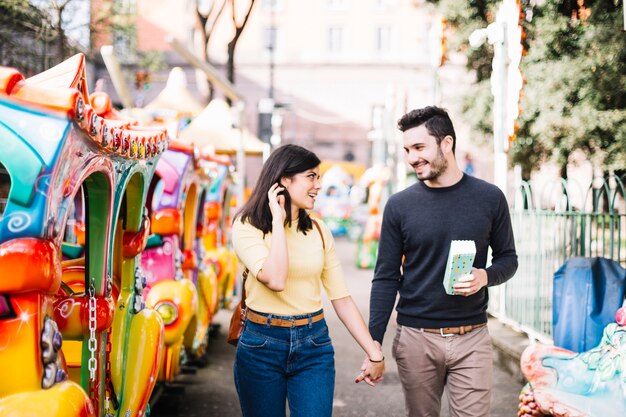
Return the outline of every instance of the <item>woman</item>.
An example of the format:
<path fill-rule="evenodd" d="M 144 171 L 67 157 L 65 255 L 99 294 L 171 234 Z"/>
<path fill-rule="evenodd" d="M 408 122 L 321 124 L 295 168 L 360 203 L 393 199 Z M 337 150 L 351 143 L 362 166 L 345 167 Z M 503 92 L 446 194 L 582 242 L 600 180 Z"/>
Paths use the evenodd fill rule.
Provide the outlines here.
<path fill-rule="evenodd" d="M 321 188 L 319 169 L 320 160 L 315 154 L 297 145 L 284 145 L 274 151 L 263 166 L 258 182 L 249 200 L 236 217 L 232 230 L 234 248 L 239 259 L 249 272 L 245 285 L 248 312 L 245 326 L 237 347 L 234 368 L 234 375 L 243 416 L 285 417 L 287 400 L 292 417 L 331 417 L 334 386 L 334 352 L 323 313 L 320 289 L 322 284 L 338 316 L 369 358 L 356 382 L 364 380 L 372 386 L 381 379 L 384 368 L 384 359 L 380 350 L 373 341 L 361 315 L 346 288 L 340 263 L 336 256 L 333 238 L 326 225 L 310 217 L 307 211 L 313 209 L 316 197 Z"/>

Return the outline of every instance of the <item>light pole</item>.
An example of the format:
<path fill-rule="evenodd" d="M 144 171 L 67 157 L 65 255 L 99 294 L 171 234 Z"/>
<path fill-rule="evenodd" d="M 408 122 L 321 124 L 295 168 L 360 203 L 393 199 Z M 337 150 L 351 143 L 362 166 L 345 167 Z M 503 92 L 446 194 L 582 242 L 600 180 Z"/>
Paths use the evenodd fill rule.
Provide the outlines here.
<path fill-rule="evenodd" d="M 260 99 L 258 105 L 258 114 L 259 138 L 265 142 L 270 144 L 272 148 L 280 145 L 280 136 L 275 134 L 282 121 L 282 117 L 278 117 L 276 113 L 276 104 L 274 98 L 274 86 L 275 52 L 277 37 L 277 29 L 275 23 L 275 10 L 276 4 L 274 1 L 270 7 L 270 24 L 267 30 L 267 48 L 269 56 L 269 82 L 268 97 Z"/>
<path fill-rule="evenodd" d="M 518 0 L 503 0 L 498 10 L 495 21 L 485 28 L 476 30 L 469 37 L 470 46 L 476 47 L 487 41 L 494 46 L 494 55 L 492 65 L 491 88 L 494 99 L 493 112 L 494 158 L 494 183 L 502 190 L 504 194 L 508 196 L 508 157 L 509 139 L 515 136 L 515 121 L 518 115 L 518 107 L 519 95 L 522 85 L 522 79 L 519 67 L 522 52 L 521 37 L 521 29 L 519 25 L 520 7 Z"/>
<path fill-rule="evenodd" d="M 273 4 L 271 8 L 270 15 L 269 42 L 268 48 L 269 54 L 269 89 L 268 96 L 270 99 L 274 99 L 274 68 L 275 64 L 274 60 L 275 58 L 274 54 L 277 32 L 275 22 L 275 4 Z"/>

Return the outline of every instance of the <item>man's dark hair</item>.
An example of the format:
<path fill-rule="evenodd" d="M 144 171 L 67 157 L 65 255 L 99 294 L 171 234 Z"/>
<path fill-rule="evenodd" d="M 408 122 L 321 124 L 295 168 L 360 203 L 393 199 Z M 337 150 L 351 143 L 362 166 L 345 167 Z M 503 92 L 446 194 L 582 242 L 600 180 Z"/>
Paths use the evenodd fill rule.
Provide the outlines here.
<path fill-rule="evenodd" d="M 436 138 L 438 146 L 447 135 L 453 137 L 453 153 L 455 152 L 456 140 L 455 131 L 451 120 L 446 110 L 435 106 L 428 106 L 423 108 L 410 111 L 398 120 L 398 129 L 403 132 L 419 126 L 424 125 L 428 131 L 430 135 Z"/>
<path fill-rule="evenodd" d="M 247 202 L 236 217 L 240 217 L 242 222 L 247 222 L 259 229 L 265 234 L 270 232 L 272 228 L 272 215 L 269 206 L 268 192 L 272 185 L 280 182 L 282 177 L 292 177 L 297 174 L 319 166 L 321 161 L 314 153 L 300 146 L 292 144 L 286 144 L 275 149 L 264 164 L 256 184 Z M 305 232 L 312 228 L 312 220 L 304 209 L 299 210 L 298 219 L 291 219 L 291 200 L 288 192 L 284 192 L 285 198 L 286 224 L 291 225 L 291 221 L 297 221 L 299 231 Z"/>

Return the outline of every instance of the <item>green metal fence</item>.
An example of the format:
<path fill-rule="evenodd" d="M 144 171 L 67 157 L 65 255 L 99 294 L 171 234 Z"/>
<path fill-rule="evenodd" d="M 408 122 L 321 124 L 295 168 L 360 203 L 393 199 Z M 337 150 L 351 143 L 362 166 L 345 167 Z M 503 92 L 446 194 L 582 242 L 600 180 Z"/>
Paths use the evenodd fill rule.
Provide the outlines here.
<path fill-rule="evenodd" d="M 490 301 L 489 312 L 503 322 L 526 333 L 532 338 L 545 343 L 552 342 L 552 319 L 553 275 L 567 259 L 578 256 L 591 257 L 605 257 L 619 262 L 622 266 L 626 267 L 626 210 L 624 202 L 624 178 L 611 177 L 594 181 L 580 199 L 580 189 L 575 183 L 563 180 L 543 187 L 538 193 L 529 183 L 522 184 L 511 209 L 511 214 L 519 260 L 519 266 L 515 276 L 504 285 L 490 288 Z"/>

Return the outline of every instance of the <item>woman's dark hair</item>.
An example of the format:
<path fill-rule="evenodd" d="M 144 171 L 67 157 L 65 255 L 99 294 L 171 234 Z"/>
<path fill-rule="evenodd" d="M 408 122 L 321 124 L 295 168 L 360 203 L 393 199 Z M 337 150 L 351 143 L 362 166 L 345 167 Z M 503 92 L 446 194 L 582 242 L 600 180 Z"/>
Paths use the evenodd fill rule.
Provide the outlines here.
<path fill-rule="evenodd" d="M 247 222 L 259 229 L 265 234 L 270 232 L 272 228 L 272 216 L 269 206 L 268 192 L 272 185 L 279 182 L 282 177 L 292 177 L 296 174 L 301 173 L 319 166 L 321 161 L 314 153 L 298 145 L 288 144 L 279 147 L 273 151 L 263 166 L 258 180 L 248 200 L 236 217 L 240 217 L 242 222 Z M 304 209 L 300 209 L 298 215 L 298 230 L 305 233 L 312 228 L 312 220 Z M 289 193 L 284 191 L 286 216 L 285 225 L 291 225 L 292 221 L 291 214 L 291 201 Z"/>
<path fill-rule="evenodd" d="M 430 106 L 413 110 L 401 117 L 398 122 L 398 129 L 403 132 L 424 124 L 430 135 L 436 138 L 438 146 L 447 135 L 453 137 L 453 146 L 452 151 L 455 152 L 456 140 L 455 131 L 451 120 L 446 110 L 435 106 Z"/>

